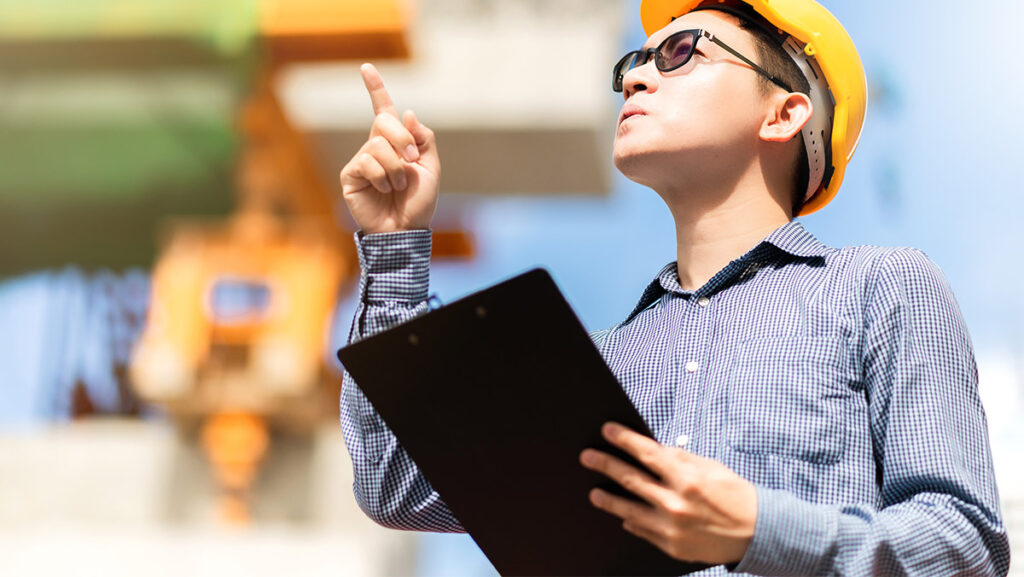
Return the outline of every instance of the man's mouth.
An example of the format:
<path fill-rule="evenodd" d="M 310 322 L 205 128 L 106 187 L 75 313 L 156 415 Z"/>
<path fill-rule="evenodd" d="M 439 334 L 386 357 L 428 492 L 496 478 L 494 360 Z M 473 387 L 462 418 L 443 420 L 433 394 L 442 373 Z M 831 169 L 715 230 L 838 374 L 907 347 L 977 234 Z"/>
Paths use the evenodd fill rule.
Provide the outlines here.
<path fill-rule="evenodd" d="M 620 124 L 631 118 L 635 116 L 641 116 L 646 114 L 642 109 L 635 105 L 627 104 L 622 109 L 620 113 L 619 121 L 619 125 Z"/>

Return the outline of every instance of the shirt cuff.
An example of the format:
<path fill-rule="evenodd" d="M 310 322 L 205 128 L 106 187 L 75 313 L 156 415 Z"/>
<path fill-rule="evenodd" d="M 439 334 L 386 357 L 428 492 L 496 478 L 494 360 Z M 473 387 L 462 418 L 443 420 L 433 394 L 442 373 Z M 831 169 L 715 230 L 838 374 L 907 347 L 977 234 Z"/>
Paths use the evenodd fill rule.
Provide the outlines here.
<path fill-rule="evenodd" d="M 833 555 L 838 533 L 838 509 L 806 502 L 787 492 L 757 487 L 758 509 L 754 536 L 742 560 L 732 571 L 760 575 L 818 575 L 829 556 Z"/>
<path fill-rule="evenodd" d="M 364 301 L 397 301 L 420 302 L 427 298 L 429 287 L 429 266 L 432 244 L 432 234 L 430 230 L 414 230 L 389 233 L 366 234 L 355 232 L 355 239 L 361 271 L 361 286 Z"/>

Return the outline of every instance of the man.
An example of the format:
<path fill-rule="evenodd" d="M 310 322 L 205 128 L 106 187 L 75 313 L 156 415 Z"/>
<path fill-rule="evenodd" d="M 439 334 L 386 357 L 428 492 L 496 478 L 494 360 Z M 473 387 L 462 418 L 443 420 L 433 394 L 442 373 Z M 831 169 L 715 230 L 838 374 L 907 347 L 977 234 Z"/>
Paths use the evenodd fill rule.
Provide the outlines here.
<path fill-rule="evenodd" d="M 594 505 L 623 520 L 623 527 L 677 558 L 714 564 L 709 575 L 731 571 L 764 575 L 1004 575 L 1008 569 L 1008 542 L 1001 520 L 973 352 L 959 309 L 939 269 L 914 249 L 824 246 L 792 219 L 823 207 L 836 193 L 860 132 L 866 95 L 860 61 L 847 34 L 831 15 L 812 0 L 750 1 L 644 0 L 642 14 L 649 39 L 642 50 L 628 55 L 615 67 L 613 85 L 625 98 L 614 141 L 615 164 L 626 176 L 657 191 L 674 215 L 677 231 L 677 259 L 658 274 L 631 315 L 613 328 L 593 334 L 595 343 L 658 439 L 650 439 L 610 422 L 603 431 L 609 441 L 638 458 L 646 472 L 596 450 L 583 451 L 580 463 L 610 477 L 642 500 L 632 502 L 595 489 L 590 496 Z M 356 236 L 364 275 L 352 339 L 387 328 L 425 311 L 430 241 L 429 224 L 436 202 L 440 166 L 433 134 L 409 111 L 400 118 L 374 67 L 365 64 L 362 73 L 377 114 L 369 140 L 341 173 L 344 198 L 362 231 Z M 341 402 L 343 428 L 354 463 L 356 500 L 373 519 L 390 528 L 461 532 L 461 526 L 408 457 L 352 381 L 346 377 Z"/>

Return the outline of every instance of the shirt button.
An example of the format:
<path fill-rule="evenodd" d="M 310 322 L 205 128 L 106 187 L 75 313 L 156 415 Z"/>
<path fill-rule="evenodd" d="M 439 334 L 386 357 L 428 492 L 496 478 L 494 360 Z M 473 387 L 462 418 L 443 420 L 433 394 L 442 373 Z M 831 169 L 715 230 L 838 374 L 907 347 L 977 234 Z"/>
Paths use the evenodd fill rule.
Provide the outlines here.
<path fill-rule="evenodd" d="M 690 373 L 693 373 L 697 371 L 700 365 L 695 361 L 690 361 L 685 364 L 685 370 Z"/>
<path fill-rule="evenodd" d="M 690 440 L 689 436 L 685 434 L 678 436 L 676 440 L 676 445 L 679 447 L 684 447 L 689 444 Z"/>
<path fill-rule="evenodd" d="M 710 304 L 710 299 L 706 297 L 700 297 L 697 302 L 698 305 L 702 307 L 706 307 Z"/>

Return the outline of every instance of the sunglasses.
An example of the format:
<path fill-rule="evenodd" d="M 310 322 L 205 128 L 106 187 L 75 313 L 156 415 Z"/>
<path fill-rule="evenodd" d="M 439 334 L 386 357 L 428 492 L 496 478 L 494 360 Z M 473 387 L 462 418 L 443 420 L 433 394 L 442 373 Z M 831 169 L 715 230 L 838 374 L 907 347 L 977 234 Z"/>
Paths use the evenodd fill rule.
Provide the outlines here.
<path fill-rule="evenodd" d="M 637 50 L 628 53 L 614 66 L 612 87 L 615 92 L 622 92 L 624 75 L 632 69 L 647 64 L 652 54 L 657 69 L 663 73 L 675 70 L 687 64 L 694 54 L 697 42 L 702 37 L 718 45 L 788 92 L 794 91 L 788 85 L 720 40 L 711 33 L 701 29 L 692 29 L 677 32 L 669 36 L 655 48 Z"/>

